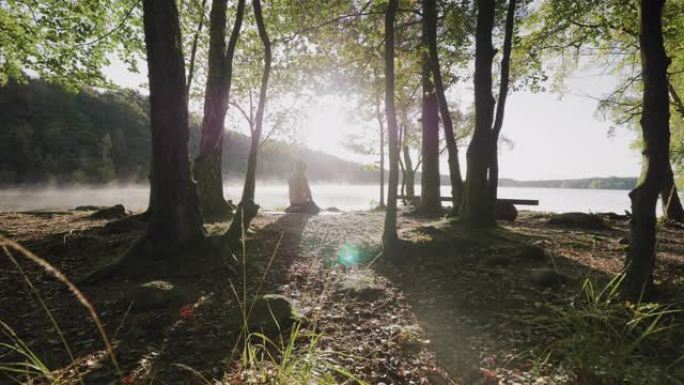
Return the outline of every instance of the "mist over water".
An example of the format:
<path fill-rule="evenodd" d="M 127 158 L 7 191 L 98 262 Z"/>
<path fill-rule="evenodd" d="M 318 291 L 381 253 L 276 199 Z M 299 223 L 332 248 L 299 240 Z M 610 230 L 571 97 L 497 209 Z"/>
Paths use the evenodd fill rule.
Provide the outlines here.
<path fill-rule="evenodd" d="M 45 187 L 0 189 L 0 211 L 5 212 L 40 210 L 67 210 L 83 205 L 93 205 L 104 206 L 122 203 L 128 210 L 141 211 L 147 207 L 149 196 L 149 187 L 144 185 L 50 188 Z M 587 212 L 614 212 L 621 213 L 631 208 L 627 190 L 566 189 L 501 187 L 499 191 L 499 198 L 539 199 L 540 206 L 519 206 L 519 209 L 560 212 L 576 211 Z M 368 210 L 377 205 L 379 197 L 379 185 L 327 184 L 312 184 L 311 188 L 315 200 L 321 208 L 335 207 L 345 211 L 360 210 Z M 286 183 L 257 184 L 256 199 L 264 210 L 283 210 L 289 203 Z M 242 191 L 242 184 L 226 184 L 224 191 L 226 198 L 238 202 Z M 449 186 L 442 186 L 442 196 L 450 196 Z M 416 186 L 416 192 L 420 193 L 420 187 Z"/>

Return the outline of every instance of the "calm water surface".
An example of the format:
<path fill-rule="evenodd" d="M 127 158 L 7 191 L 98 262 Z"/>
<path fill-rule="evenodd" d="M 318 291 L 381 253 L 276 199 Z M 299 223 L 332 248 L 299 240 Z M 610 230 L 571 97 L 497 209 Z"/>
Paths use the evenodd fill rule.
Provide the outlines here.
<path fill-rule="evenodd" d="M 148 201 L 148 187 L 140 185 L 81 188 L 29 188 L 0 190 L 0 212 L 38 210 L 68 210 L 80 205 L 110 205 L 121 203 L 128 209 L 136 211 L 145 209 Z M 622 212 L 629 209 L 630 204 L 627 190 L 599 190 L 502 187 L 499 192 L 499 198 L 539 199 L 540 206 L 519 206 L 520 209 L 529 209 L 541 211 L 566 212 L 570 211 L 593 212 Z M 314 198 L 321 207 L 336 207 L 342 210 L 368 210 L 378 202 L 378 186 L 367 185 L 315 184 L 311 186 Z M 287 186 L 283 184 L 257 185 L 256 195 L 257 201 L 264 209 L 271 210 L 284 209 L 288 204 Z M 225 185 L 225 193 L 228 199 L 239 200 L 242 188 L 238 185 Z M 450 190 L 448 186 L 442 186 L 442 196 L 448 196 Z"/>

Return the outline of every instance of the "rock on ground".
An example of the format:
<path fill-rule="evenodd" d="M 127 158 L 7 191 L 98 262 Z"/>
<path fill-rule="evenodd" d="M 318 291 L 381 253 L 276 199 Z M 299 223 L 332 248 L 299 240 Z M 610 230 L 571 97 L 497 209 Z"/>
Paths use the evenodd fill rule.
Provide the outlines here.
<path fill-rule="evenodd" d="M 265 331 L 276 331 L 286 329 L 295 322 L 302 321 L 303 318 L 291 300 L 286 296 L 274 294 L 267 294 L 257 297 L 252 305 L 248 320 L 249 329 L 252 331 L 264 330 Z"/>
<path fill-rule="evenodd" d="M 118 204 L 113 206 L 101 209 L 93 213 L 88 217 L 95 219 L 115 219 L 125 217 L 127 214 L 125 208 L 122 204 Z"/>
<path fill-rule="evenodd" d="M 147 310 L 163 308 L 169 308 L 180 307 L 188 302 L 191 297 L 187 291 L 180 287 L 168 281 L 156 280 L 158 281 L 150 281 L 130 288 L 125 295 L 125 301 L 128 303 L 133 302 L 133 308 L 137 310 Z"/>

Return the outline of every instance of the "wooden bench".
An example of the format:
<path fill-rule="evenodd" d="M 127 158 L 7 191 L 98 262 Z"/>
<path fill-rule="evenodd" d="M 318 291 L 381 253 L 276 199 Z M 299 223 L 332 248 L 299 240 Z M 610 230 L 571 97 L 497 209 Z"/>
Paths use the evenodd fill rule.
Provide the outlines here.
<path fill-rule="evenodd" d="M 507 203 L 517 205 L 539 206 L 539 200 L 521 199 L 497 199 L 497 203 Z M 452 197 L 440 197 L 440 201 L 452 201 Z M 409 197 L 402 195 L 398 195 L 396 199 L 409 199 Z M 419 199 L 419 196 L 414 197 Z"/>

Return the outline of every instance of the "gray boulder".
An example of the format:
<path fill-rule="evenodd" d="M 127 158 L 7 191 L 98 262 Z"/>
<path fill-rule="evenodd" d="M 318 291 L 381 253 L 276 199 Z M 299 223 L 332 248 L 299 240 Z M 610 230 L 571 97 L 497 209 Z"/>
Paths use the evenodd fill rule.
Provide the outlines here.
<path fill-rule="evenodd" d="M 248 320 L 249 329 L 252 331 L 262 330 L 272 332 L 286 329 L 294 323 L 299 321 L 303 321 L 303 317 L 296 308 L 291 300 L 286 296 L 275 294 L 267 294 L 259 296 L 255 299 L 250 312 Z"/>

